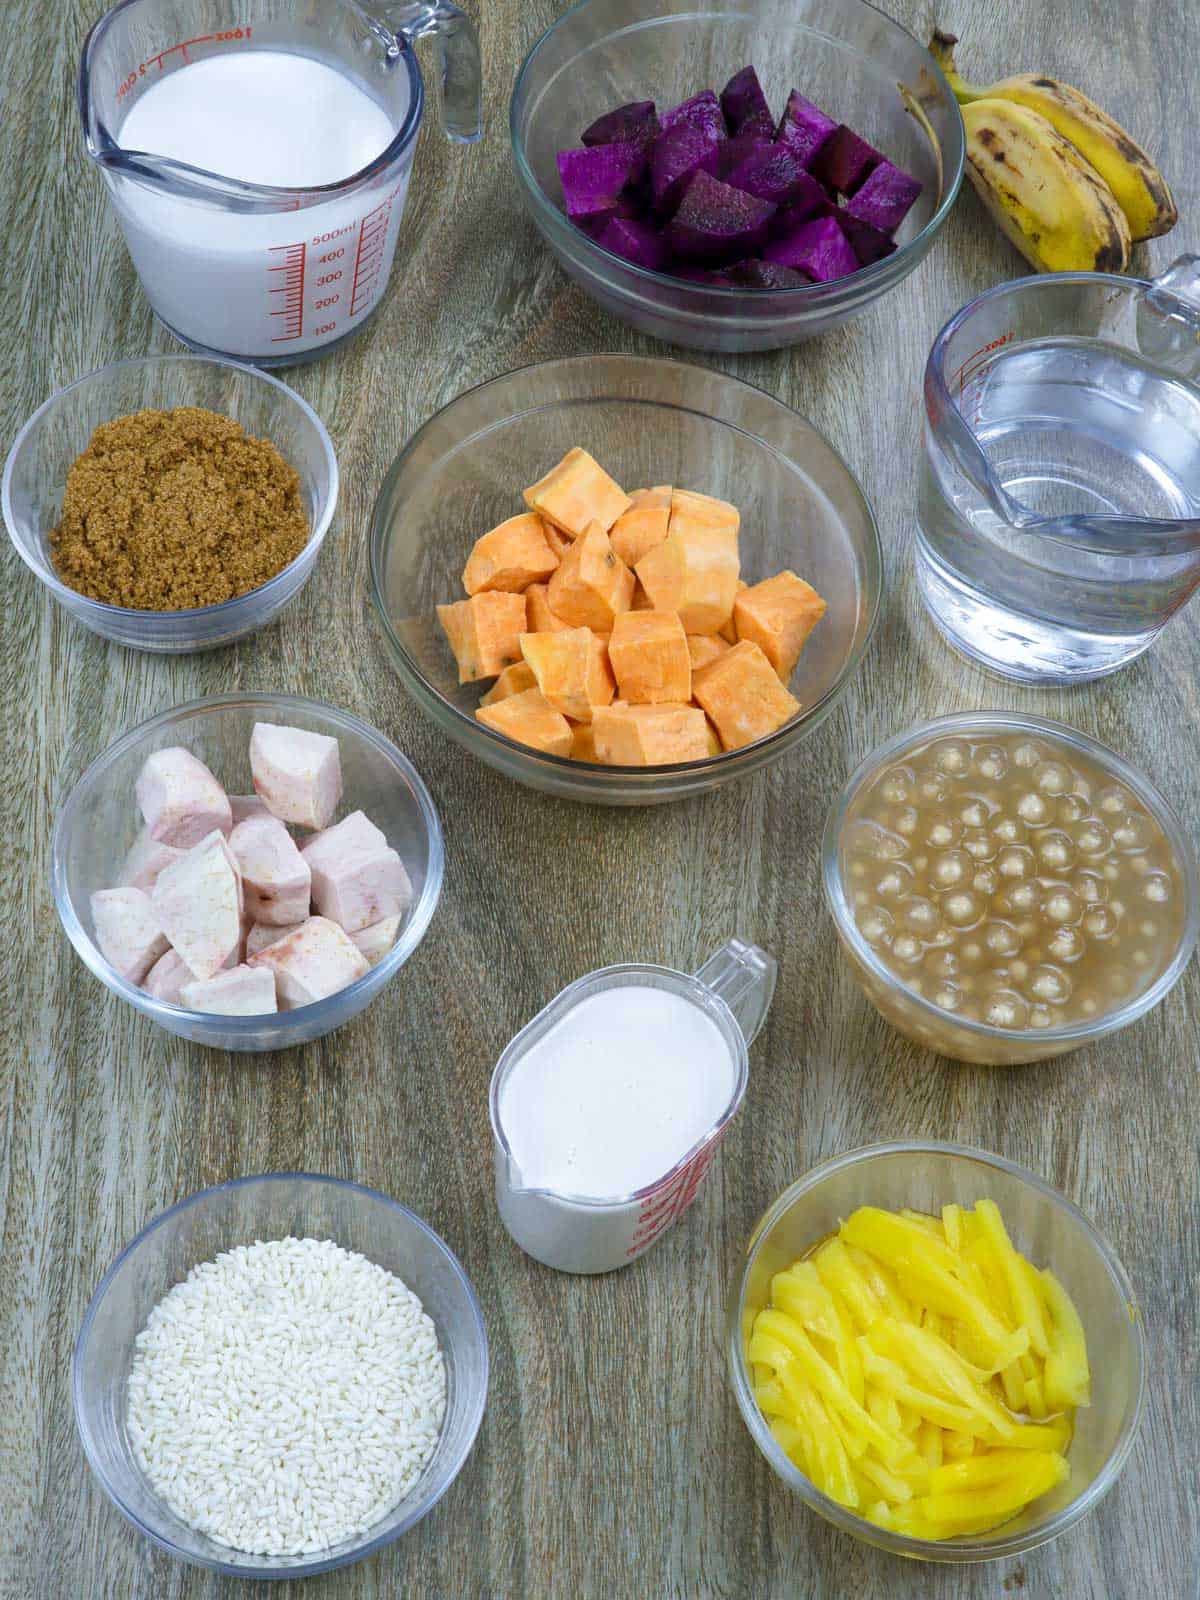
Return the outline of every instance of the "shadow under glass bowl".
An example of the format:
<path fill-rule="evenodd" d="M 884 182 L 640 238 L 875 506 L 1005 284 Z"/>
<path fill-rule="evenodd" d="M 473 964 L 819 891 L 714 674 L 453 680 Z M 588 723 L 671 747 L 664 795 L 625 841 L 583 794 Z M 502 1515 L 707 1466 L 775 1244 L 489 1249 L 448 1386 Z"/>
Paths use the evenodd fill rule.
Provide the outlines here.
<path fill-rule="evenodd" d="M 245 1177 L 195 1194 L 156 1217 L 123 1251 L 100 1283 L 84 1318 L 73 1357 L 72 1385 L 75 1416 L 85 1454 L 106 1495 L 135 1529 L 173 1556 L 229 1576 L 264 1579 L 308 1576 L 356 1562 L 398 1538 L 429 1512 L 455 1480 L 473 1445 L 485 1409 L 488 1381 L 488 1341 L 479 1303 L 458 1259 L 431 1228 L 407 1208 L 375 1190 L 334 1178 L 300 1172 Z M 311 1555 L 272 1558 L 232 1550 L 187 1525 L 158 1497 L 136 1464 L 127 1429 L 126 1394 L 136 1339 L 157 1302 L 195 1266 L 237 1246 L 291 1236 L 328 1239 L 395 1274 L 413 1291 L 434 1323 L 447 1374 L 447 1405 L 438 1444 L 418 1483 L 387 1515 L 358 1537 Z"/>
<path fill-rule="evenodd" d="M 1061 1535 L 1092 1511 L 1113 1486 L 1129 1458 L 1142 1415 L 1147 1377 L 1146 1333 L 1134 1290 L 1111 1246 L 1072 1202 L 1034 1173 L 992 1153 L 948 1143 L 918 1141 L 881 1144 L 850 1151 L 811 1170 L 781 1194 L 754 1228 L 729 1300 L 726 1330 L 727 1363 L 739 1409 L 756 1445 L 774 1472 L 806 1505 L 847 1534 L 893 1554 L 946 1563 L 967 1563 L 1021 1555 Z M 829 1235 L 860 1205 L 896 1210 L 908 1207 L 934 1215 L 950 1201 L 968 1206 L 985 1197 L 997 1203 L 1015 1246 L 1037 1266 L 1052 1270 L 1075 1301 L 1085 1332 L 1092 1378 L 1091 1406 L 1076 1411 L 1074 1435 L 1067 1453 L 1071 1477 L 999 1529 L 946 1541 L 920 1540 L 882 1529 L 824 1494 L 795 1465 L 776 1442 L 754 1396 L 744 1349 L 756 1315 L 769 1301 L 771 1278 Z"/>
<path fill-rule="evenodd" d="M 9 536 L 21 559 L 70 615 L 92 631 L 127 647 L 158 653 L 198 651 L 227 644 L 261 628 L 294 599 L 309 579 L 336 508 L 339 484 L 337 460 L 326 428 L 306 401 L 280 381 L 248 366 L 196 355 L 161 355 L 116 362 L 94 371 L 55 393 L 31 416 L 15 440 L 6 463 L 0 495 Z M 301 500 L 311 529 L 302 552 L 278 574 L 251 592 L 218 604 L 181 611 L 148 611 L 109 605 L 87 597 L 60 581 L 50 556 L 49 537 L 60 518 L 68 473 L 98 426 L 145 409 L 166 410 L 197 406 L 235 419 L 250 436 L 267 440 L 299 475 Z"/>
<path fill-rule="evenodd" d="M 746 351 L 778 348 L 818 334 L 860 313 L 908 276 L 929 251 L 957 195 L 963 174 L 965 138 L 961 114 L 946 80 L 926 49 L 902 27 L 865 0 L 584 0 L 559 19 L 533 46 L 518 75 L 510 106 L 510 133 L 519 189 L 536 226 L 564 270 L 607 311 L 650 335 L 678 344 L 707 350 Z M 597 245 L 565 216 L 555 153 L 579 145 L 581 132 L 599 115 L 629 101 L 654 100 L 662 110 L 706 88 L 717 90 L 745 64 L 755 65 L 773 110 L 779 114 L 794 87 L 922 182 L 922 193 L 900 228 L 896 253 L 838 281 L 789 289 L 751 290 L 695 284 L 635 265 Z M 938 147 L 935 151 L 917 119 L 906 111 L 899 84 L 918 99 Z"/>
<path fill-rule="evenodd" d="M 977 711 L 934 718 L 901 731 L 871 752 L 854 772 L 831 808 L 822 841 L 822 878 L 824 894 L 844 956 L 865 994 L 893 1027 L 918 1044 L 955 1060 L 984 1065 L 1021 1065 L 1052 1058 L 1091 1043 L 1125 1027 L 1159 1004 L 1182 977 L 1200 937 L 1200 868 L 1189 836 L 1173 809 L 1150 781 L 1110 748 L 1065 724 L 1019 712 Z M 913 991 L 884 962 L 860 930 L 842 869 L 842 838 L 856 798 L 890 765 L 901 762 L 908 752 L 941 737 L 984 739 L 1024 733 L 1082 757 L 1137 797 L 1165 835 L 1178 870 L 1182 910 L 1178 940 L 1161 974 L 1127 1001 L 1087 1020 L 1046 1028 L 1003 1028 L 955 1015 Z"/>
<path fill-rule="evenodd" d="M 467 392 L 441 410 L 415 434 L 395 461 L 377 500 L 370 536 L 371 590 L 384 642 L 406 689 L 439 728 L 490 766 L 532 787 L 567 798 L 611 805 L 650 804 L 691 796 L 760 769 L 800 745 L 830 714 L 862 660 L 878 616 L 883 561 L 873 512 L 854 476 L 824 436 L 789 407 L 738 379 L 667 359 L 606 354 L 556 360 L 514 371 Z M 585 448 L 625 487 L 670 483 L 730 500 L 740 509 L 742 576 L 751 584 L 791 567 L 823 594 L 829 609 L 806 646 L 790 687 L 804 708 L 791 722 L 750 746 L 696 762 L 660 767 L 602 767 L 540 753 L 484 726 L 473 715 L 486 682 L 459 686 L 455 661 L 437 619 L 436 605 L 463 599 L 462 569 L 477 537 L 524 508 L 520 494 L 576 444 Z"/>
<path fill-rule="evenodd" d="M 114 993 L 167 1031 L 197 1043 L 232 1051 L 264 1051 L 288 1048 L 326 1035 L 364 1010 L 405 965 L 424 937 L 440 896 L 444 863 L 442 831 L 433 802 L 416 769 L 388 739 L 351 713 L 291 695 L 230 694 L 191 702 L 159 714 L 129 731 L 87 767 L 58 813 L 51 842 L 53 896 L 64 929 L 86 966 Z M 382 831 L 403 860 L 414 894 L 392 949 L 368 973 L 344 989 L 314 1004 L 267 1015 L 227 1016 L 196 1012 L 156 999 L 118 975 L 94 943 L 90 895 L 111 886 L 142 822 L 134 797 L 136 779 L 146 758 L 155 750 L 180 745 L 205 762 L 230 794 L 253 794 L 248 752 L 253 726 L 260 720 L 304 729 L 338 739 L 343 781 L 340 817 L 360 808 Z"/>

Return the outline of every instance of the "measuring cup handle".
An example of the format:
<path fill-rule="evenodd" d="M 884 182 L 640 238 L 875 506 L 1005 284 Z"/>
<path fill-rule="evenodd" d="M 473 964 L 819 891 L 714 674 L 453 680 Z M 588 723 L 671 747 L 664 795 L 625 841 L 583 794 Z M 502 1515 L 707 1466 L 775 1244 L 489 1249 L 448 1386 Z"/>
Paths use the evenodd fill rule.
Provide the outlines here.
<path fill-rule="evenodd" d="M 481 64 L 478 36 L 471 18 L 450 0 L 412 0 L 411 4 L 371 6 L 411 46 L 417 38 L 430 34 L 435 35 L 442 91 L 441 116 L 443 131 L 450 140 L 463 143 L 477 143 L 483 136 Z"/>
<path fill-rule="evenodd" d="M 1151 281 L 1138 308 L 1137 319 L 1137 341 L 1140 351 L 1158 365 L 1194 382 L 1200 379 L 1200 254 L 1187 254 L 1178 258 Z"/>
<path fill-rule="evenodd" d="M 707 988 L 723 1000 L 733 1014 L 749 1046 L 758 1034 L 768 1012 L 774 993 L 778 969 L 775 959 L 758 947 L 733 938 L 722 947 L 693 975 Z"/>

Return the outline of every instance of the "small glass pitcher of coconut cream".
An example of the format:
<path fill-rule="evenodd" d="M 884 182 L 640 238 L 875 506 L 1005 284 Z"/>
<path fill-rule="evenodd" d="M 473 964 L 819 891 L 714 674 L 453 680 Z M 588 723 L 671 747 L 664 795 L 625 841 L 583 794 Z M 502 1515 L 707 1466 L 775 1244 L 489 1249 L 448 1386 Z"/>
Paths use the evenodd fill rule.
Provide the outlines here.
<path fill-rule="evenodd" d="M 748 1049 L 763 1023 L 773 995 L 778 964 L 759 948 L 732 938 L 693 976 L 655 965 L 617 965 L 593 972 L 567 987 L 510 1042 L 494 1070 L 490 1093 L 497 1203 L 506 1228 L 520 1248 L 551 1268 L 576 1273 L 602 1273 L 630 1264 L 656 1242 L 697 1197 L 722 1137 L 744 1098 L 748 1075 Z"/>

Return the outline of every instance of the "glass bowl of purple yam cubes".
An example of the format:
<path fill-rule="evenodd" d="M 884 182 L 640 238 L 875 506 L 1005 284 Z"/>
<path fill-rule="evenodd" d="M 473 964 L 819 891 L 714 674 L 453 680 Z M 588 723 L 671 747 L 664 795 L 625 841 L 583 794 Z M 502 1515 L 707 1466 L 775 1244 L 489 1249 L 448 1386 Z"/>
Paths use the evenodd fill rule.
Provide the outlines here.
<path fill-rule="evenodd" d="M 364 1010 L 407 962 L 426 933 L 441 893 L 444 859 L 442 831 L 431 797 L 414 767 L 387 738 L 349 712 L 297 696 L 247 693 L 209 697 L 167 710 L 131 729 L 82 771 L 58 813 L 51 846 L 53 894 L 63 928 L 86 966 L 108 989 L 170 1033 L 227 1051 L 260 1052 L 291 1047 L 326 1035 Z M 273 979 L 273 994 L 262 996 L 263 979 Z"/>
<path fill-rule="evenodd" d="M 746 352 L 789 345 L 855 316 L 910 273 L 928 252 L 955 199 L 964 167 L 964 131 L 954 95 L 930 55 L 904 28 L 861 0 L 585 0 L 547 31 L 526 57 L 509 110 L 514 160 L 523 197 L 540 232 L 568 274 L 608 311 L 654 337 L 695 348 Z"/>

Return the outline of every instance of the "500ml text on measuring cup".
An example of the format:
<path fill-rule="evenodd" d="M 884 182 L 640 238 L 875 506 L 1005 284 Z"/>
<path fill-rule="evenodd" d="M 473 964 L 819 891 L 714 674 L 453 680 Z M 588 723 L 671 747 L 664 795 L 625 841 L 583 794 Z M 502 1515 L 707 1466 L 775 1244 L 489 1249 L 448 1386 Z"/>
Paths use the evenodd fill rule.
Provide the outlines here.
<path fill-rule="evenodd" d="M 101 170 L 145 293 L 162 322 L 193 349 L 278 366 L 323 352 L 357 330 L 379 303 L 391 271 L 423 108 L 423 84 L 410 41 L 421 32 L 437 32 L 442 55 L 444 120 L 449 136 L 466 141 L 479 137 L 478 48 L 469 22 L 447 1 L 370 8 L 348 0 L 290 9 L 265 0 L 202 0 L 125 0 L 98 22 L 85 43 L 80 75 L 80 103 L 89 153 Z"/>

